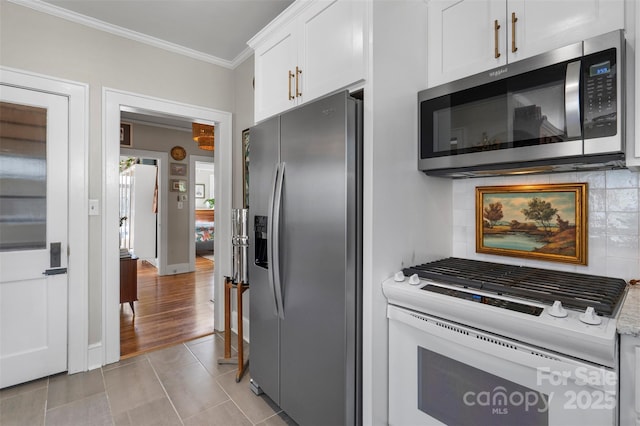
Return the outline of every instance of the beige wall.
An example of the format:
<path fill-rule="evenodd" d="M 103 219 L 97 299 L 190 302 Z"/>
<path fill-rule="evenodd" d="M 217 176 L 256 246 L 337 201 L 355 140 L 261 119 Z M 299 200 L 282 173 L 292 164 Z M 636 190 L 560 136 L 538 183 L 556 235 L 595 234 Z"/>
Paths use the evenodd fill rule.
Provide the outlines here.
<path fill-rule="evenodd" d="M 106 87 L 204 107 L 233 112 L 235 94 L 234 71 L 99 31 L 2 0 L 0 0 L 0 65 L 87 84 L 89 85 L 89 108 L 90 112 L 88 152 L 89 188 L 89 198 L 103 201 L 102 186 L 102 89 Z M 89 243 L 89 345 L 100 343 L 102 331 L 102 291 L 100 278 L 103 272 L 101 264 L 102 250 L 101 216 L 90 216 L 88 233 Z"/>

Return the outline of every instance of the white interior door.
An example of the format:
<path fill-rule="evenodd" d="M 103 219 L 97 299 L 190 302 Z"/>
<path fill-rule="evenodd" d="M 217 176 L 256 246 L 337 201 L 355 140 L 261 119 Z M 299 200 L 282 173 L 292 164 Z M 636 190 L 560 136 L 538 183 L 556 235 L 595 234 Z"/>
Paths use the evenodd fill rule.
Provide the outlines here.
<path fill-rule="evenodd" d="M 131 242 L 134 254 L 141 259 L 155 262 L 156 257 L 157 212 L 154 211 L 154 194 L 156 185 L 157 171 L 157 166 L 144 164 L 136 164 L 133 171 L 132 194 L 132 215 Z"/>
<path fill-rule="evenodd" d="M 0 90 L 0 207 L 0 388 L 9 386 L 67 370 L 67 308 L 68 282 L 66 273 L 68 250 L 68 99 L 62 96 L 1 85 Z"/>

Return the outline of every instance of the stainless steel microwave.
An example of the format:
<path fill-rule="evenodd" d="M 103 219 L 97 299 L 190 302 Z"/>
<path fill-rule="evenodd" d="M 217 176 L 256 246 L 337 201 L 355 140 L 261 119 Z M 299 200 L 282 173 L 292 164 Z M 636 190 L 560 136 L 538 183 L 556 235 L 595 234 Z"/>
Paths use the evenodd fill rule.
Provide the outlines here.
<path fill-rule="evenodd" d="M 625 41 L 623 31 L 619 30 L 577 43 L 456 81 L 418 92 L 419 134 L 419 169 L 430 175 L 457 177 L 488 176 L 505 174 L 624 167 L 624 55 Z"/>

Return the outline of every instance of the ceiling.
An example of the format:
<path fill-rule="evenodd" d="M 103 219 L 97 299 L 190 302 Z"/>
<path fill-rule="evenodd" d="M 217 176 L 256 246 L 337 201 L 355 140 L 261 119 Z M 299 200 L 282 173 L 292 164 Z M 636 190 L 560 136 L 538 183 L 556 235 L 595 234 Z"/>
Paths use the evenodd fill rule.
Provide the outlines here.
<path fill-rule="evenodd" d="M 10 0 L 10 1 L 86 25 L 213 63 L 233 69 L 253 53 L 246 43 L 268 23 L 291 4 L 294 0 Z"/>
<path fill-rule="evenodd" d="M 253 53 L 246 42 L 291 4 L 294 0 L 8 0 L 15 3 L 78 23 L 218 65 L 233 69 Z M 178 130 L 191 131 L 191 122 L 182 118 L 162 115 L 152 112 L 126 108 L 120 113 L 123 120 L 147 125 L 168 127 Z"/>

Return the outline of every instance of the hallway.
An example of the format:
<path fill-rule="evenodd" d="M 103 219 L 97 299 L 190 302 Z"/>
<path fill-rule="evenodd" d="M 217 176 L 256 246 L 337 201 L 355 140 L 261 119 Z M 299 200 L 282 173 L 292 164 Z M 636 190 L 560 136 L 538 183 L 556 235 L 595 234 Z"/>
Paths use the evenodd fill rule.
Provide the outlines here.
<path fill-rule="evenodd" d="M 214 330 L 214 305 L 212 301 L 214 293 L 214 261 L 202 257 L 196 256 L 196 272 L 174 275 L 158 276 L 156 268 L 146 262 L 138 261 L 138 301 L 134 302 L 135 316 L 128 303 L 121 304 L 120 315 L 120 330 L 121 358 L 126 358 L 152 350 L 183 342 L 211 334 Z"/>

